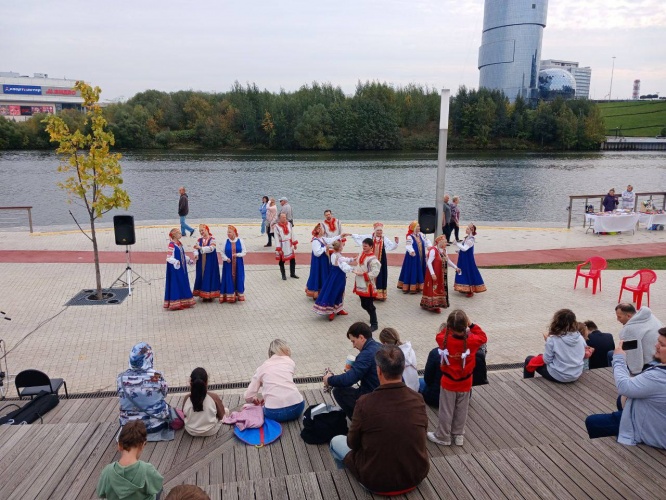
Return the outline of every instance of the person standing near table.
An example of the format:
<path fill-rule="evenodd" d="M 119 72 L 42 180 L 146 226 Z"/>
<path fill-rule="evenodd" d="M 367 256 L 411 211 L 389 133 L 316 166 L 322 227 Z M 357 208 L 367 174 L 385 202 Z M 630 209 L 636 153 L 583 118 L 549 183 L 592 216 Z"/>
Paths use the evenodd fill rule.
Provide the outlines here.
<path fill-rule="evenodd" d="M 280 199 L 281 208 L 279 213 L 280 215 L 285 214 L 288 222 L 293 227 L 294 223 L 293 222 L 293 211 L 291 206 L 288 202 L 288 200 L 285 196 Z"/>
<path fill-rule="evenodd" d="M 295 250 L 299 241 L 294 240 L 293 228 L 289 223 L 285 213 L 280 213 L 278 223 L 275 227 L 275 235 L 277 240 L 276 245 L 276 259 L 278 261 L 283 281 L 286 280 L 285 261 L 289 261 L 290 273 L 290 278 L 300 279 L 295 273 Z"/>
<path fill-rule="evenodd" d="M 626 191 L 623 192 L 621 198 L 622 202 L 621 207 L 622 209 L 627 210 L 634 211 L 635 207 L 635 194 L 633 191 L 633 185 L 628 185 Z"/>
<path fill-rule="evenodd" d="M 181 232 L 181 236 L 187 236 L 192 237 L 194 233 L 194 229 L 186 223 L 186 217 L 189 213 L 189 202 L 185 187 L 181 186 L 179 189 L 180 199 L 179 197 L 178 214 L 180 218 Z M 187 233 L 188 230 L 191 233 L 188 235 Z"/>
<path fill-rule="evenodd" d="M 608 193 L 603 200 L 603 204 L 604 212 L 611 212 L 615 209 L 618 204 L 618 201 L 614 188 L 611 188 Z"/>

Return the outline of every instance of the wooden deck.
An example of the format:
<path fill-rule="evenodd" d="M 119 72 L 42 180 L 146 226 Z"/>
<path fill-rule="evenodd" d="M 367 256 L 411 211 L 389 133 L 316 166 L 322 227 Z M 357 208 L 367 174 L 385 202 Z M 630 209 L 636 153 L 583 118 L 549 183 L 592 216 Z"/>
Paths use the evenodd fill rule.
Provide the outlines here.
<path fill-rule="evenodd" d="M 666 463 L 666 452 L 645 446 L 629 447 L 620 445 L 610 438 L 589 441 L 584 426 L 584 418 L 591 413 L 612 411 L 616 395 L 610 370 L 587 371 L 574 385 L 557 385 L 541 379 L 521 380 L 518 372 L 491 373 L 490 385 L 474 388 L 463 447 L 443 447 L 427 442 L 432 464 L 430 473 L 418 489 L 402 497 L 412 499 L 463 498 L 471 499 L 526 498 L 576 499 L 581 498 L 664 498 L 662 481 Z M 207 491 L 212 499 L 339 499 L 372 498 L 345 470 L 337 470 L 326 445 L 307 445 L 300 438 L 300 423 L 292 422 L 284 425 L 282 439 L 261 449 L 247 446 L 235 439 L 230 426 L 224 426 L 216 436 L 195 439 L 180 430 L 173 441 L 148 444 L 141 458 L 152 463 L 164 476 L 165 492 L 181 483 L 197 484 Z M 0 499 L 95 498 L 95 488 L 101 469 L 116 458 L 117 399 L 65 400 L 45 418 L 43 424 L 0 427 Z M 319 390 L 305 391 L 307 405 L 330 400 L 330 396 Z M 222 394 L 226 406 L 235 407 L 240 403 L 239 395 Z M 437 420 L 436 410 L 428 409 L 432 430 Z M 184 396 L 172 395 L 169 402 L 176 405 Z"/>

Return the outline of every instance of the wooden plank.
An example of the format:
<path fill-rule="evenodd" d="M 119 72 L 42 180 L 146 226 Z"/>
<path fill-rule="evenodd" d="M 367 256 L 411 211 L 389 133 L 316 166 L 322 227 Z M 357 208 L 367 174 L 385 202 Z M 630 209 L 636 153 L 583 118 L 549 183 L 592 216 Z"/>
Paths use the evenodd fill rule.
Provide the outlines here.
<path fill-rule="evenodd" d="M 274 474 L 275 477 L 284 476 L 288 474 L 286 462 L 282 446 L 281 439 L 276 442 L 270 445 L 271 457 L 273 462 Z"/>
<path fill-rule="evenodd" d="M 239 500 L 255 500 L 254 481 L 245 481 L 238 484 L 238 496 Z"/>
<path fill-rule="evenodd" d="M 529 485 L 519 477 L 507 477 L 505 473 L 501 470 L 497 464 L 498 459 L 504 460 L 499 454 L 495 454 L 491 457 L 488 453 L 474 453 L 473 457 L 489 476 L 493 482 L 502 492 L 502 494 L 508 498 L 514 498 L 522 496 L 524 498 L 530 498 L 531 495 L 525 495 L 531 491 Z"/>
<path fill-rule="evenodd" d="M 621 459 L 621 462 L 639 470 L 645 475 L 657 483 L 660 481 L 664 470 L 664 466 L 644 452 L 637 446 L 629 446 L 621 445 L 613 438 L 593 439 L 583 445 L 592 449 L 597 453 L 610 453 L 610 455 Z"/>
<path fill-rule="evenodd" d="M 497 452 L 503 457 L 514 472 L 511 473 L 511 478 L 522 477 L 537 497 L 544 499 L 549 499 L 556 500 L 557 496 L 552 493 L 544 482 L 538 477 L 514 454 L 512 449 L 505 449 Z"/>
<path fill-rule="evenodd" d="M 593 483 L 595 488 L 600 492 L 602 497 L 616 499 L 625 498 L 615 490 L 615 488 L 609 484 L 608 477 L 600 477 L 594 469 L 596 465 L 594 462 L 588 464 L 574 453 L 561 443 L 552 443 L 542 449 L 547 453 L 557 453 L 560 457 L 552 454 L 552 458 L 557 464 L 563 459 L 570 464 L 586 478 L 589 482 Z"/>
<path fill-rule="evenodd" d="M 300 475 L 291 475 L 284 477 L 286 486 L 288 498 L 291 500 L 305 500 L 306 498 L 301 480 Z"/>
<path fill-rule="evenodd" d="M 247 454 L 248 476 L 253 480 L 258 479 L 262 477 L 260 454 L 261 448 L 257 448 L 253 446 L 248 446 L 246 450 Z"/>
<path fill-rule="evenodd" d="M 490 495 L 486 493 L 482 484 L 480 484 L 474 476 L 472 472 L 469 471 L 459 456 L 449 456 L 444 458 L 449 464 L 452 470 L 460 479 L 465 486 L 476 499 L 482 498 L 485 499 L 491 499 Z"/>
<path fill-rule="evenodd" d="M 183 448 L 188 448 L 193 438 L 183 430 L 176 431 L 174 440 L 164 442 L 165 446 L 161 455 L 161 459 L 159 461 L 153 458 L 151 463 L 159 470 L 162 471 L 170 470 L 173 462 L 180 448 L 180 444 L 185 441 Z"/>
<path fill-rule="evenodd" d="M 210 500 L 221 500 L 222 498 L 220 485 L 217 484 L 215 485 L 202 486 L 202 489 L 207 493 L 210 498 Z"/>
<path fill-rule="evenodd" d="M 108 415 L 110 412 L 114 413 L 114 416 L 118 416 L 117 409 L 118 411 L 118 398 L 105 398 L 98 400 L 101 402 L 95 408 L 95 409 L 88 417 L 87 422 L 104 422 L 108 420 Z"/>
<path fill-rule="evenodd" d="M 238 500 L 238 490 L 237 486 L 235 482 L 231 482 L 229 483 L 225 483 L 221 485 L 221 496 L 222 500 Z"/>
<path fill-rule="evenodd" d="M 458 466 L 456 469 L 460 469 L 461 473 L 463 470 L 474 478 L 474 480 L 483 490 L 484 494 L 494 499 L 506 497 L 501 490 L 494 484 L 492 480 L 485 471 L 478 463 L 472 455 L 461 455 L 456 458 L 463 467 Z M 452 456 L 449 460 L 453 460 Z M 451 464 L 455 463 L 450 461 Z"/>
<path fill-rule="evenodd" d="M 553 480 L 549 480 L 545 483 L 557 497 L 564 499 L 571 498 L 580 499 L 587 498 L 588 494 L 579 487 L 563 470 L 560 464 L 556 464 L 537 447 L 531 447 L 524 449 L 512 449 L 515 455 L 540 478 L 544 479 L 550 476 Z"/>
<path fill-rule="evenodd" d="M 415 496 L 417 492 L 423 500 L 438 500 L 444 498 L 441 493 L 434 488 L 427 478 L 420 483 L 415 491 L 406 495 L 405 494 L 405 498 L 412 500 Z"/>
<path fill-rule="evenodd" d="M 231 482 L 235 481 L 237 476 L 236 471 L 235 456 L 234 447 L 238 445 L 235 442 L 235 446 L 230 448 L 223 456 L 222 462 L 223 482 Z"/>
<path fill-rule="evenodd" d="M 269 483 L 271 491 L 272 498 L 277 499 L 288 499 L 288 494 L 287 489 L 284 477 L 274 477 L 269 479 Z"/>
<path fill-rule="evenodd" d="M 507 435 L 498 433 L 494 428 L 494 420 L 485 412 L 479 399 L 478 398 L 479 394 L 477 392 L 470 404 L 468 411 L 468 420 L 472 421 L 479 429 L 483 429 L 483 431 L 494 445 L 494 448 L 486 448 L 489 449 L 498 449 L 512 446 L 509 442 L 505 441 L 510 439 Z M 483 393 L 480 397 L 486 397 Z"/>
<path fill-rule="evenodd" d="M 324 500 L 337 500 L 341 498 L 336 490 L 336 486 L 331 475 L 330 471 L 323 471 L 315 473 L 320 492 Z"/>
<path fill-rule="evenodd" d="M 261 470 L 261 477 L 266 478 L 274 477 L 276 475 L 275 472 L 272 455 L 273 446 L 269 446 L 258 449 L 258 454 L 260 462 Z"/>
<path fill-rule="evenodd" d="M 7 456 L 17 443 L 21 442 L 23 447 L 28 445 L 27 439 L 28 440 L 32 439 L 34 431 L 36 431 L 35 427 L 30 425 L 18 425 L 16 426 L 0 426 L 0 429 L 3 429 L 3 434 L 7 437 L 1 444 L 2 454 L 0 457 L 0 471 L 4 468 L 4 462 L 9 459 Z M 0 477 L 3 474 L 0 472 Z"/>
<path fill-rule="evenodd" d="M 317 473 L 312 472 L 308 472 L 301 475 L 301 480 L 303 488 L 304 494 L 304 498 L 307 500 L 313 499 L 316 500 L 325 500 L 320 489 L 316 474 Z"/>
<path fill-rule="evenodd" d="M 302 473 L 309 472 L 313 472 L 317 470 L 323 470 L 323 461 L 321 460 L 321 456 L 317 455 L 317 461 L 318 468 L 311 462 L 306 445 L 300 436 L 300 427 L 297 421 L 282 423 L 283 429 L 283 433 L 282 440 L 286 437 L 293 446 L 299 469 Z"/>
<path fill-rule="evenodd" d="M 631 464 L 624 464 L 623 470 L 617 467 L 617 461 L 613 455 L 613 447 L 608 447 L 606 453 L 598 453 L 594 452 L 590 453 L 590 449 L 573 442 L 567 442 L 562 444 L 587 464 L 593 465 L 593 468 L 601 478 L 606 480 L 619 493 L 626 498 L 636 495 L 640 498 L 649 498 L 653 495 L 663 495 L 663 485 L 660 483 L 653 483 L 648 476 L 645 475 L 640 468 L 632 467 Z M 600 466 L 594 466 L 595 462 Z M 606 473 L 602 472 L 604 468 Z"/>
<path fill-rule="evenodd" d="M 437 492 L 438 496 L 435 498 L 454 498 L 455 494 L 449 486 L 447 482 L 442 476 L 436 466 L 432 463 L 432 459 L 430 462 L 430 466 L 428 475 L 424 481 L 427 481 L 431 486 L 433 490 Z"/>
<path fill-rule="evenodd" d="M 342 472 L 344 472 L 347 477 L 353 491 L 357 499 L 368 499 L 372 498 L 370 493 L 365 489 L 351 473 L 348 469 L 343 469 Z"/>
<path fill-rule="evenodd" d="M 49 480 L 45 484 L 38 494 L 33 492 L 27 491 L 24 498 L 51 498 L 52 494 L 59 484 L 66 480 L 71 482 L 71 479 L 66 479 L 68 472 L 72 469 L 76 470 L 77 474 L 82 462 L 78 461 L 81 455 L 89 455 L 89 451 L 94 448 L 90 443 L 96 444 L 106 428 L 107 424 L 92 423 L 90 424 L 85 424 L 85 429 L 80 436 L 69 448 L 64 450 L 65 455 L 62 459 L 54 458 L 54 462 L 56 462 L 56 469 Z"/>
<path fill-rule="evenodd" d="M 255 500 L 268 500 L 272 499 L 269 478 L 262 478 L 254 481 L 254 486 Z"/>
<path fill-rule="evenodd" d="M 234 447 L 235 464 L 236 474 L 236 481 L 246 481 L 250 479 L 248 464 L 247 453 L 247 445 L 243 444 L 238 444 L 240 445 Z"/>
<path fill-rule="evenodd" d="M 114 461 L 119 457 L 118 448 L 118 444 L 115 438 L 117 433 L 117 429 L 106 443 L 106 449 L 100 448 L 101 453 L 97 455 L 93 455 L 90 462 L 92 466 L 90 473 L 79 478 L 77 480 L 72 487 L 72 491 L 79 492 L 78 497 L 87 499 L 93 496 L 100 475 L 103 468 L 110 463 Z M 77 497 L 77 493 L 73 493 L 71 498 Z"/>
<path fill-rule="evenodd" d="M 94 483 L 95 488 L 99 477 L 99 473 L 93 474 L 101 456 L 106 452 L 115 454 L 117 447 L 115 440 L 117 429 L 116 425 L 106 423 L 104 428 L 100 426 L 99 431 L 100 435 L 98 440 L 91 439 L 88 446 L 80 453 L 75 462 L 66 474 L 53 493 L 51 498 L 55 499 L 76 498 L 80 490 L 85 484 Z M 105 462 L 103 466 L 111 461 L 109 458 L 109 462 Z"/>
<path fill-rule="evenodd" d="M 19 467 L 35 456 L 39 456 L 38 452 L 51 444 L 56 437 L 52 426 L 41 425 L 35 429 L 34 426 L 30 426 L 32 431 L 27 435 L 27 439 L 19 443 L 14 444 L 13 448 L 7 453 L 3 453 L 3 458 L 0 464 L 0 484 L 4 484 L 12 478 Z M 12 491 L 8 487 L 5 491 Z"/>
<path fill-rule="evenodd" d="M 208 466 L 209 472 L 209 480 L 211 484 L 220 484 L 224 481 L 223 468 L 223 455 L 220 455 L 210 462 Z"/>
<path fill-rule="evenodd" d="M 445 457 L 431 458 L 431 465 L 433 465 L 439 473 L 443 479 L 443 480 L 452 491 L 456 499 L 474 499 L 473 492 L 467 488 L 465 484 L 458 476 Z M 432 468 L 429 475 L 433 473 Z"/>
<path fill-rule="evenodd" d="M 331 478 L 334 484 L 338 494 L 338 498 L 343 499 L 355 499 L 356 497 L 352 488 L 349 477 L 345 472 L 345 470 L 337 469 L 331 471 Z"/>
<path fill-rule="evenodd" d="M 56 417 L 52 419 L 50 423 L 54 424 L 59 423 L 64 423 L 62 424 L 70 423 L 70 420 L 75 419 L 77 414 L 80 410 L 82 406 L 86 401 L 82 399 L 75 400 L 68 400 L 72 402 L 66 407 L 62 409 L 67 411 L 61 411 Z"/>

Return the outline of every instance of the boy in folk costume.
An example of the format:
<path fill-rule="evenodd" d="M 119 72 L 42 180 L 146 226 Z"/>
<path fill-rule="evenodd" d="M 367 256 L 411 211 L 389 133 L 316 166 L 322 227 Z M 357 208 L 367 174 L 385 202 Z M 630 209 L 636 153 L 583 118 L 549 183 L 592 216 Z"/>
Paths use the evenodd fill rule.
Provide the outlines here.
<path fill-rule="evenodd" d="M 352 234 L 351 236 L 358 245 L 362 247 L 362 242 L 367 238 L 372 238 L 374 245 L 374 253 L 381 265 L 381 269 L 379 274 L 376 279 L 376 289 L 377 293 L 376 300 L 385 301 L 387 297 L 388 267 L 387 262 L 386 252 L 394 250 L 398 245 L 399 239 L 396 235 L 392 241 L 389 237 L 383 235 L 383 224 L 377 221 L 373 226 L 373 233 L 369 235 Z"/>
<path fill-rule="evenodd" d="M 290 273 L 290 278 L 300 279 L 295 273 L 295 251 L 297 247 L 298 241 L 294 240 L 294 235 L 293 230 L 288 221 L 285 213 L 281 213 L 279 217 L 279 223 L 275 226 L 276 250 L 276 259 L 278 261 L 283 281 L 286 280 L 285 261 L 289 261 Z"/>
<path fill-rule="evenodd" d="M 376 331 L 378 328 L 378 323 L 374 301 L 377 294 L 375 286 L 375 281 L 381 270 L 381 264 L 375 255 L 373 250 L 374 244 L 372 239 L 366 238 L 362 243 L 363 250 L 357 259 L 357 265 L 353 271 L 355 275 L 354 293 L 360 297 L 362 308 L 367 311 L 370 317 L 370 323 L 371 331 Z"/>

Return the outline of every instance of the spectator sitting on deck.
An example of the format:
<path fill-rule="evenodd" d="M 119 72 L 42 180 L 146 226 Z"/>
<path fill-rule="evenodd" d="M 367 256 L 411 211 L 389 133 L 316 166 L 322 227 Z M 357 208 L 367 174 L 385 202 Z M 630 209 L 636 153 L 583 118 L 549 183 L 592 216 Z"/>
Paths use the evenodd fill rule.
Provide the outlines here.
<path fill-rule="evenodd" d="M 608 361 L 608 353 L 614 351 L 615 347 L 614 339 L 612 334 L 601 332 L 595 323 L 591 319 L 584 322 L 588 330 L 588 334 L 586 340 L 587 345 L 595 349 L 589 360 L 589 368 L 591 369 L 604 368 L 609 366 Z"/>
<path fill-rule="evenodd" d="M 620 341 L 637 340 L 637 348 L 626 351 L 626 360 L 628 368 L 632 375 L 637 375 L 641 372 L 645 364 L 650 363 L 654 356 L 655 352 L 655 344 L 657 340 L 659 328 L 664 326 L 653 314 L 648 307 L 641 307 L 637 312 L 633 305 L 629 303 L 620 303 L 615 307 L 616 317 L 619 322 L 624 325 L 619 335 Z"/>
<path fill-rule="evenodd" d="M 644 444 L 666 450 L 666 328 L 660 328 L 655 350 L 655 360 L 659 363 L 649 367 L 635 377 L 631 377 L 627 366 L 626 355 L 621 346 L 615 349 L 613 359 L 613 372 L 619 395 L 618 400 L 618 411 L 608 414 L 598 414 L 587 417 L 585 423 L 590 439 L 616 435 L 619 443 L 629 445 Z M 623 409 L 620 404 L 622 396 L 627 398 Z"/>

